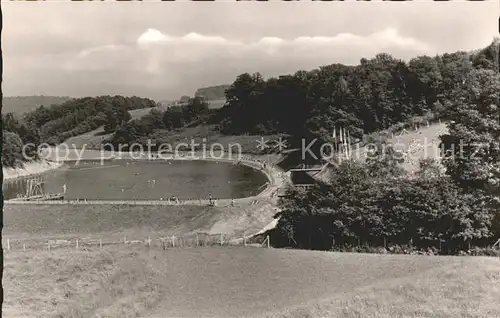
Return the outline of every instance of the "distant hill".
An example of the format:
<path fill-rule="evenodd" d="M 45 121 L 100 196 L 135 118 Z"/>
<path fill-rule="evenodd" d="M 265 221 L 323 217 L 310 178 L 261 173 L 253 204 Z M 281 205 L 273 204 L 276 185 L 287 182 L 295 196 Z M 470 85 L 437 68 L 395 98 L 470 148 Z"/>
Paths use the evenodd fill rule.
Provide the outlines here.
<path fill-rule="evenodd" d="M 231 86 L 229 85 L 217 85 L 219 86 L 215 86 L 200 88 L 195 92 L 195 96 L 198 97 L 203 97 L 210 101 L 213 100 L 218 100 L 225 99 L 225 91 Z"/>
<path fill-rule="evenodd" d="M 20 115 L 34 110 L 42 105 L 49 106 L 55 104 L 61 104 L 73 98 L 66 96 L 26 96 L 4 97 L 3 100 L 3 104 L 2 113 L 6 114 L 10 112 Z"/>

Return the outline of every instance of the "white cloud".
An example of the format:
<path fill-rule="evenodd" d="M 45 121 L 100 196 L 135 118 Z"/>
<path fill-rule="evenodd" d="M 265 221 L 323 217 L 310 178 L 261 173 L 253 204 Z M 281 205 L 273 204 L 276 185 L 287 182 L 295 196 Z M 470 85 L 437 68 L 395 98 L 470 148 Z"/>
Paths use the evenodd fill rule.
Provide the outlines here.
<path fill-rule="evenodd" d="M 181 42 L 194 43 L 204 43 L 219 44 L 223 44 L 232 45 L 239 44 L 241 43 L 235 42 L 233 42 L 229 40 L 219 36 L 207 36 L 201 35 L 197 33 L 192 32 L 180 38 Z"/>
<path fill-rule="evenodd" d="M 400 35 L 396 29 L 389 28 L 381 32 L 377 32 L 366 36 L 362 36 L 350 33 L 342 33 L 335 36 L 326 37 L 326 36 L 299 37 L 289 40 L 277 37 L 262 37 L 258 41 L 245 43 L 237 41 L 230 40 L 220 36 L 208 36 L 195 33 L 190 33 L 180 37 L 171 36 L 154 29 L 149 29 L 138 37 L 137 44 L 141 46 L 154 43 L 172 45 L 204 45 L 204 49 L 208 46 L 226 46 L 235 48 L 239 47 L 254 48 L 259 48 L 268 53 L 271 48 L 276 49 L 284 47 L 319 46 L 327 46 L 331 47 L 346 46 L 367 46 L 383 48 L 388 47 L 396 47 L 401 49 L 428 50 L 430 49 L 429 45 L 413 38 Z"/>
<path fill-rule="evenodd" d="M 358 62 L 361 57 L 371 57 L 378 52 L 409 52 L 409 57 L 428 52 L 431 48 L 421 41 L 401 35 L 394 28 L 364 36 L 348 33 L 343 33 L 330 37 L 318 36 L 287 39 L 278 37 L 265 37 L 252 41 L 242 42 L 218 36 L 209 36 L 196 33 L 190 33 L 176 37 L 151 28 L 139 35 L 135 44 L 123 45 L 109 44 L 88 48 L 79 52 L 76 56 L 56 59 L 51 64 L 60 63 L 66 71 L 99 71 L 111 73 L 115 71 L 128 72 L 138 77 L 142 74 L 169 83 L 177 82 L 181 77 L 196 77 L 198 73 L 214 72 L 214 65 L 218 65 L 216 73 L 227 74 L 229 70 L 237 75 L 239 71 L 260 72 L 286 70 L 292 72 L 298 69 L 308 69 L 323 65 L 337 62 L 350 64 Z M 171 76 L 175 71 L 184 73 Z"/>
<path fill-rule="evenodd" d="M 261 49 L 266 53 L 272 55 L 273 55 L 278 52 L 282 45 L 286 43 L 287 42 L 283 39 L 276 37 L 262 37 L 258 42 L 254 44 L 254 46 Z"/>
<path fill-rule="evenodd" d="M 413 38 L 400 35 L 396 29 L 389 28 L 379 32 L 373 33 L 367 36 L 361 36 L 349 33 L 342 33 L 332 37 L 299 37 L 293 40 L 294 43 L 298 45 L 304 45 L 338 47 L 371 47 L 380 49 L 390 47 L 408 50 L 423 51 L 431 49 L 429 45 Z"/>
<path fill-rule="evenodd" d="M 154 29 L 149 29 L 138 37 L 137 44 L 142 47 L 149 44 L 182 44 L 180 43 L 189 44 L 203 44 L 226 45 L 237 45 L 241 43 L 231 41 L 220 36 L 207 36 L 192 32 L 180 37 L 171 36 L 163 33 L 161 31 Z"/>
<path fill-rule="evenodd" d="M 137 40 L 138 45 L 147 45 L 153 43 L 157 43 L 167 41 L 171 39 L 165 35 L 161 32 L 155 29 L 148 29 L 147 31 L 140 35 L 138 39 Z"/>

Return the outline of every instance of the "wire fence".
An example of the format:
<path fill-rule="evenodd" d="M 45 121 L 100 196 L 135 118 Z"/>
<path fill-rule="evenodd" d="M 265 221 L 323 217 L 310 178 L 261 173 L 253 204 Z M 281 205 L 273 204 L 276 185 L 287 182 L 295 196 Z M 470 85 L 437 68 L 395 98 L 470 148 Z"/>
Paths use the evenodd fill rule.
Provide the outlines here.
<path fill-rule="evenodd" d="M 29 251 L 42 250 L 48 251 L 65 248 L 65 249 L 86 250 L 100 248 L 112 245 L 129 245 L 144 246 L 152 248 L 160 248 L 164 250 L 171 248 L 203 247 L 216 246 L 242 246 L 271 247 L 269 236 L 264 236 L 257 235 L 236 237 L 227 235 L 223 233 L 206 233 L 201 232 L 185 235 L 179 235 L 161 236 L 153 237 L 149 236 L 141 239 L 135 239 L 125 236 L 121 239 L 99 238 L 55 238 L 51 239 L 33 238 L 12 238 L 4 237 L 2 241 L 3 250 L 7 252 L 14 251 L 21 251 L 25 252 Z"/>

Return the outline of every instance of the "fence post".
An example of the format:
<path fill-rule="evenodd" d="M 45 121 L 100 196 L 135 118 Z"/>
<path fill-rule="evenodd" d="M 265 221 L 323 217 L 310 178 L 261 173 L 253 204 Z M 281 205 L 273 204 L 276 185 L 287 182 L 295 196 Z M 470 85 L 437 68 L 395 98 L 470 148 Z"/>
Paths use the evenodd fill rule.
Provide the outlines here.
<path fill-rule="evenodd" d="M 76 249 L 80 248 L 79 247 L 79 241 L 80 240 L 76 239 Z"/>
<path fill-rule="evenodd" d="M 196 233 L 196 245 L 198 248 L 199 244 L 199 240 L 198 233 Z"/>
<path fill-rule="evenodd" d="M 23 244 L 23 252 L 27 251 L 26 250 L 26 247 L 24 242 Z"/>
<path fill-rule="evenodd" d="M 151 239 L 149 235 L 148 237 L 147 244 L 149 248 L 151 245 Z"/>
<path fill-rule="evenodd" d="M 10 240 L 11 239 L 7 238 L 7 250 L 10 251 Z"/>
<path fill-rule="evenodd" d="M 246 245 L 246 235 L 244 232 L 243 237 L 243 241 L 245 247 Z"/>
<path fill-rule="evenodd" d="M 270 248 L 270 238 L 268 234 L 267 237 L 267 248 Z"/>
<path fill-rule="evenodd" d="M 172 246 L 175 247 L 175 237 L 176 236 L 172 235 Z"/>
<path fill-rule="evenodd" d="M 223 233 L 220 233 L 220 244 L 222 247 L 223 243 Z"/>

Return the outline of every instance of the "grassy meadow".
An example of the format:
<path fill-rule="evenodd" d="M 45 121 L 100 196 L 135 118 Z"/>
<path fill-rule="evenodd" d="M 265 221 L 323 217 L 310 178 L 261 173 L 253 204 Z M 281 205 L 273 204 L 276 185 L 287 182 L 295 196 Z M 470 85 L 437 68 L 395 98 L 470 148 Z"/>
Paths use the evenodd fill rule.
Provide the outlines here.
<path fill-rule="evenodd" d="M 112 133 L 106 134 L 104 131 L 104 126 L 98 128 L 87 133 L 72 137 L 68 138 L 65 142 L 68 146 L 73 148 L 81 149 L 85 146 L 85 149 L 100 149 L 105 140 L 106 140 L 112 136 Z"/>
<path fill-rule="evenodd" d="M 86 133 L 76 136 L 68 138 L 65 142 L 69 146 L 77 148 L 83 148 L 84 146 L 88 149 L 99 149 L 105 140 L 110 138 L 112 135 L 112 133 L 105 134 L 103 126 L 96 129 Z M 137 119 L 142 117 L 150 112 L 152 108 L 146 108 L 142 109 L 138 109 L 129 111 L 132 119 Z M 163 110 L 163 108 L 158 107 L 157 109 Z"/>
<path fill-rule="evenodd" d="M 500 260 L 494 258 L 442 257 L 360 254 L 267 249 L 246 247 L 171 248 L 164 251 L 158 248 L 118 245 L 88 250 L 60 249 L 50 251 L 6 252 L 4 286 L 5 290 L 4 317 L 62 317 L 66 318 L 101 317 L 140 317 L 149 318 L 172 317 L 435 317 L 500 317 L 500 307 L 497 303 L 500 298 Z"/>
<path fill-rule="evenodd" d="M 9 237 L 13 248 L 20 249 L 20 244 L 38 244 L 49 239 L 73 239 L 80 238 L 114 240 L 121 240 L 125 236 L 132 240 L 142 240 L 149 236 L 153 238 L 158 237 L 193 233 L 197 231 L 213 233 L 224 233 L 229 236 L 241 237 L 245 233 L 249 234 L 258 232 L 273 220 L 274 210 L 269 202 L 263 200 L 256 205 L 244 204 L 232 206 L 213 207 L 203 206 L 177 206 L 153 205 L 145 206 L 123 205 L 30 205 L 6 204 L 4 210 L 4 227 L 3 234 L 4 240 Z"/>

